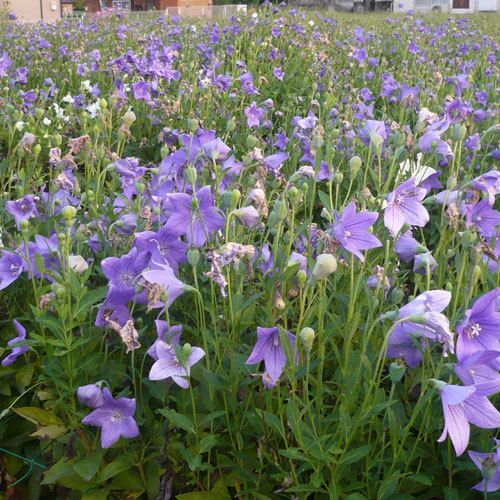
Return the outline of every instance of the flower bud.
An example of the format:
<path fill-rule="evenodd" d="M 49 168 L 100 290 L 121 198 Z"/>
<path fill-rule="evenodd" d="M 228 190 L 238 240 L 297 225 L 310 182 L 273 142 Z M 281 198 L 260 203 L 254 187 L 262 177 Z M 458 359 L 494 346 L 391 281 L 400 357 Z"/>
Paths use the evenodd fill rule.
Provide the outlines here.
<path fill-rule="evenodd" d="M 404 296 L 404 291 L 399 288 L 394 288 L 391 292 L 390 297 L 393 304 L 397 304 L 401 302 L 403 300 Z"/>
<path fill-rule="evenodd" d="M 183 346 L 182 350 L 183 354 L 184 355 L 186 360 L 189 359 L 191 353 L 192 347 L 189 343 L 185 343 Z"/>
<path fill-rule="evenodd" d="M 39 156 L 40 152 L 41 154 L 41 149 L 42 149 L 40 144 L 36 144 L 33 149 L 33 151 L 35 155 L 35 156 Z"/>
<path fill-rule="evenodd" d="M 86 191 L 86 197 L 89 203 L 94 201 L 95 199 L 95 195 L 94 191 L 89 189 L 89 190 Z"/>
<path fill-rule="evenodd" d="M 488 481 L 494 477 L 496 473 L 498 465 L 498 463 L 494 461 L 493 454 L 492 452 L 488 457 L 486 457 L 482 463 L 481 473 L 483 478 Z"/>
<path fill-rule="evenodd" d="M 161 155 L 161 158 L 164 159 L 168 156 L 169 152 L 169 148 L 167 146 L 163 146 L 160 151 Z"/>
<path fill-rule="evenodd" d="M 463 141 L 465 138 L 467 131 L 466 127 L 465 126 L 460 124 L 456 124 L 453 129 L 453 138 L 457 141 Z"/>
<path fill-rule="evenodd" d="M 106 100 L 102 98 L 100 99 L 99 99 L 98 103 L 101 110 L 102 111 L 106 110 L 108 106 L 108 104 Z"/>
<path fill-rule="evenodd" d="M 188 129 L 193 133 L 194 133 L 198 130 L 199 126 L 198 120 L 189 118 L 187 120 Z"/>
<path fill-rule="evenodd" d="M 190 248 L 187 252 L 187 259 L 190 265 L 194 267 L 198 265 L 200 258 L 200 253 L 198 249 L 196 248 Z"/>
<path fill-rule="evenodd" d="M 236 126 L 236 124 L 233 120 L 229 120 L 226 125 L 226 130 L 227 132 L 231 132 L 235 130 Z"/>
<path fill-rule="evenodd" d="M 392 383 L 395 383 L 400 382 L 405 373 L 405 369 L 406 370 L 404 366 L 400 365 L 396 362 L 392 362 L 390 366 L 389 372 L 389 376 Z"/>
<path fill-rule="evenodd" d="M 25 219 L 24 219 L 20 221 L 19 225 L 21 229 L 21 231 L 26 232 L 28 230 L 29 226 L 29 221 Z"/>
<path fill-rule="evenodd" d="M 99 386 L 95 384 L 89 384 L 78 388 L 77 393 L 78 400 L 82 403 L 92 408 L 96 408 L 100 407 L 103 403 L 103 399 L 102 392 Z"/>
<path fill-rule="evenodd" d="M 279 292 L 276 292 L 274 303 L 275 308 L 279 311 L 283 311 L 286 307 L 286 304 L 281 295 Z"/>
<path fill-rule="evenodd" d="M 315 266 L 312 272 L 314 279 L 318 281 L 326 279 L 330 274 L 336 271 L 337 267 L 337 263 L 335 257 L 331 254 L 322 254 L 317 257 Z"/>
<path fill-rule="evenodd" d="M 306 271 L 305 271 L 301 269 L 297 273 L 297 279 L 300 290 L 304 288 L 306 284 L 307 276 Z"/>
<path fill-rule="evenodd" d="M 452 176 L 448 178 L 446 182 L 446 188 L 449 190 L 453 190 L 457 185 L 457 178 L 454 176 Z"/>
<path fill-rule="evenodd" d="M 146 186 L 143 182 L 136 182 L 135 187 L 136 192 L 141 195 L 145 192 Z"/>
<path fill-rule="evenodd" d="M 300 331 L 299 336 L 307 352 L 310 352 L 312 348 L 313 342 L 315 337 L 315 333 L 313 329 L 309 327 L 305 327 Z"/>
<path fill-rule="evenodd" d="M 81 273 L 85 272 L 88 268 L 89 266 L 86 260 L 80 255 L 70 255 L 68 258 L 68 263 L 70 268 L 72 269 L 77 273 Z"/>
<path fill-rule="evenodd" d="M 475 243 L 477 239 L 477 235 L 472 232 L 468 230 L 467 230 L 462 233 L 462 235 L 461 242 L 464 248 L 467 248 Z"/>
<path fill-rule="evenodd" d="M 241 192 L 238 190 L 240 189 L 235 188 L 231 193 L 231 203 L 233 207 L 237 205 L 241 197 Z"/>
<path fill-rule="evenodd" d="M 160 299 L 165 305 L 168 301 L 169 296 L 168 291 L 164 291 L 161 295 Z"/>
<path fill-rule="evenodd" d="M 38 121 L 39 120 L 44 116 L 44 110 L 40 108 L 37 108 L 35 112 L 35 115 Z"/>
<path fill-rule="evenodd" d="M 362 165 L 362 161 L 360 157 L 356 155 L 352 157 L 349 161 L 349 166 L 351 170 L 352 173 L 355 174 L 358 172 Z"/>
<path fill-rule="evenodd" d="M 75 216 L 77 211 L 76 208 L 70 205 L 66 205 L 62 210 L 62 214 L 66 221 L 71 221 L 73 220 Z"/>
<path fill-rule="evenodd" d="M 258 138 L 254 137 L 256 136 L 248 135 L 246 141 L 247 147 L 250 149 L 252 149 L 258 146 L 259 142 Z"/>
<path fill-rule="evenodd" d="M 197 171 L 195 167 L 191 166 L 189 166 L 186 170 L 186 177 L 187 181 L 191 184 L 195 184 L 197 179 Z"/>
<path fill-rule="evenodd" d="M 276 211 L 278 216 L 281 221 L 285 220 L 289 212 L 288 207 L 285 201 L 281 200 L 280 199 L 277 203 Z"/>
<path fill-rule="evenodd" d="M 342 172 L 338 171 L 334 174 L 333 178 L 333 182 L 336 184 L 341 184 L 343 180 L 343 176 Z"/>
<path fill-rule="evenodd" d="M 480 266 L 476 264 L 473 269 L 473 280 L 476 281 L 481 277 L 482 271 L 481 273 L 481 268 Z"/>

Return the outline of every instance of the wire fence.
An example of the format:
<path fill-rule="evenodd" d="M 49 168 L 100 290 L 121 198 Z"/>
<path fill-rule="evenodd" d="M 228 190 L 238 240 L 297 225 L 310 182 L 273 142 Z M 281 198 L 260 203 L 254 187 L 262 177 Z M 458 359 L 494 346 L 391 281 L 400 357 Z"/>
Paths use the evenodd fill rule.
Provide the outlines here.
<path fill-rule="evenodd" d="M 120 14 L 124 19 L 142 21 L 159 18 L 161 16 L 171 16 L 175 15 L 185 17 L 203 17 L 207 18 L 218 17 L 228 18 L 234 15 L 246 16 L 248 11 L 247 5 L 243 4 L 216 5 L 206 6 L 199 6 L 186 4 L 185 6 L 168 7 L 166 10 L 156 11 L 121 11 Z M 77 22 L 85 21 L 100 16 L 104 17 L 110 14 L 90 14 L 83 12 L 71 12 L 63 18 L 64 21 Z"/>

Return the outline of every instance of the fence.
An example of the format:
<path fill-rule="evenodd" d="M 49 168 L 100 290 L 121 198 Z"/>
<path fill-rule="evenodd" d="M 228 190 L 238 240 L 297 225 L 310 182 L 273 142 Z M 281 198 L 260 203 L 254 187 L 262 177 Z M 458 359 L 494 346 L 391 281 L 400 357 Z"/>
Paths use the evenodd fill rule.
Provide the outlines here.
<path fill-rule="evenodd" d="M 187 5 L 180 7 L 169 7 L 163 11 L 122 11 L 121 14 L 124 19 L 140 21 L 144 21 L 157 18 L 161 16 L 171 16 L 176 15 L 184 17 L 203 17 L 207 18 L 218 17 L 230 17 L 234 15 L 247 16 L 247 5 L 243 4 L 235 5 L 229 5 L 193 6 Z M 78 22 L 93 18 L 97 15 L 95 14 L 78 13 L 74 12 L 62 18 L 66 21 L 73 21 Z"/>

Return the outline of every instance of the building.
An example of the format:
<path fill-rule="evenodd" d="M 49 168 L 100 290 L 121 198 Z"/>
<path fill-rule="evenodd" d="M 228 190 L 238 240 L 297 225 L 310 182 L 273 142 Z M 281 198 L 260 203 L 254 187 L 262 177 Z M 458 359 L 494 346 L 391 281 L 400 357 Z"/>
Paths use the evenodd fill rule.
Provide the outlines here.
<path fill-rule="evenodd" d="M 62 15 L 65 16 L 69 15 L 73 13 L 74 6 L 76 2 L 76 0 L 61 0 L 62 4 Z"/>
<path fill-rule="evenodd" d="M 0 0 L 0 6 L 6 9 L 10 12 L 14 12 L 18 20 L 23 21 L 37 21 L 41 20 L 46 21 L 54 21 L 60 19 L 63 13 L 61 0 Z"/>
<path fill-rule="evenodd" d="M 178 12 L 182 13 L 191 11 L 196 15 L 210 15 L 205 13 L 210 11 L 213 4 L 213 0 L 86 0 L 87 13 L 94 13 L 105 8 L 118 8 L 124 11 L 165 11 L 168 9 L 174 12 Z"/>

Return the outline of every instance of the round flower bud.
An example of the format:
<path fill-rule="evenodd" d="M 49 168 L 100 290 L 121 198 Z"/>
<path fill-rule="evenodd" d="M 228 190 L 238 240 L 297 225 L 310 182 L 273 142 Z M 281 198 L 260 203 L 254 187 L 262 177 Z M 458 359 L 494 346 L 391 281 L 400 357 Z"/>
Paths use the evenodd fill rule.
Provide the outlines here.
<path fill-rule="evenodd" d="M 404 296 L 404 291 L 399 288 L 394 288 L 391 292 L 391 293 L 390 297 L 393 304 L 397 304 L 401 302 L 403 300 Z"/>
<path fill-rule="evenodd" d="M 187 259 L 189 263 L 190 264 L 194 267 L 196 267 L 199 261 L 200 257 L 200 253 L 198 249 L 196 248 L 190 248 L 187 252 Z"/>
<path fill-rule="evenodd" d="M 235 188 L 231 193 L 231 202 L 232 206 L 236 206 L 238 203 L 241 197 L 241 193 L 239 189 Z"/>
<path fill-rule="evenodd" d="M 453 129 L 453 136 L 456 141 L 463 141 L 465 138 L 467 131 L 467 130 L 465 126 L 460 124 L 456 124 Z"/>
<path fill-rule="evenodd" d="M 258 138 L 252 135 L 248 135 L 246 141 L 247 147 L 250 149 L 252 149 L 258 146 L 259 142 Z"/>
<path fill-rule="evenodd" d="M 337 267 L 337 262 L 335 258 L 332 254 L 322 254 L 317 257 L 315 265 L 312 274 L 313 278 L 318 281 L 326 279 L 330 274 L 336 271 Z"/>
<path fill-rule="evenodd" d="M 277 214 L 280 220 L 285 220 L 289 212 L 288 207 L 285 201 L 281 200 L 277 202 Z"/>
<path fill-rule="evenodd" d="M 168 156 L 169 152 L 169 148 L 167 146 L 163 146 L 160 151 L 161 155 L 161 158 L 164 159 Z"/>
<path fill-rule="evenodd" d="M 166 291 L 164 291 L 161 296 L 160 298 L 163 303 L 166 304 L 168 300 L 169 296 L 168 292 Z"/>
<path fill-rule="evenodd" d="M 76 208 L 70 205 L 66 205 L 62 210 L 62 214 L 64 218 L 68 221 L 69 221 L 73 220 L 75 216 L 77 211 Z"/>
<path fill-rule="evenodd" d="M 146 186 L 144 183 L 140 182 L 136 182 L 135 187 L 136 190 L 138 194 L 142 195 L 145 192 Z"/>
<path fill-rule="evenodd" d="M 483 478 L 488 481 L 494 477 L 496 473 L 498 465 L 498 463 L 494 461 L 493 454 L 491 454 L 487 457 L 486 457 L 482 463 L 481 473 Z"/>
<path fill-rule="evenodd" d="M 41 149 L 42 149 L 40 144 L 36 144 L 33 149 L 33 151 L 35 155 L 36 156 L 37 156 L 41 153 Z"/>
<path fill-rule="evenodd" d="M 194 133 L 198 130 L 199 126 L 198 120 L 189 118 L 187 120 L 188 129 L 193 133 Z"/>
<path fill-rule="evenodd" d="M 78 400 L 82 403 L 92 408 L 96 408 L 100 407 L 103 403 L 103 399 L 102 392 L 99 386 L 95 384 L 89 384 L 78 388 L 77 393 Z"/>
<path fill-rule="evenodd" d="M 473 269 L 473 277 L 474 281 L 477 281 L 481 276 L 481 268 L 480 266 L 476 264 Z"/>
<path fill-rule="evenodd" d="M 357 156 L 353 156 L 349 161 L 349 166 L 351 170 L 351 172 L 355 174 L 358 172 L 362 165 L 362 161 L 360 157 L 356 155 Z"/>
<path fill-rule="evenodd" d="M 299 336 L 307 352 L 310 352 L 312 348 L 313 342 L 315 337 L 315 333 L 313 329 L 309 327 L 305 327 L 300 331 Z"/>
<path fill-rule="evenodd" d="M 22 231 L 25 232 L 29 227 L 29 221 L 25 219 L 22 219 L 19 224 Z"/>
<path fill-rule="evenodd" d="M 183 353 L 186 359 L 189 359 L 191 352 L 192 348 L 191 344 L 187 343 L 183 345 L 182 350 Z"/>
<path fill-rule="evenodd" d="M 457 178 L 454 176 L 452 176 L 448 178 L 446 183 L 446 187 L 448 190 L 452 190 L 456 187 L 457 183 Z"/>
<path fill-rule="evenodd" d="M 189 166 L 186 170 L 186 177 L 187 181 L 191 184 L 195 184 L 197 179 L 197 171 L 195 167 L 191 166 Z"/>
<path fill-rule="evenodd" d="M 301 269 L 297 273 L 297 279 L 299 287 L 302 289 L 304 288 L 306 284 L 307 276 L 306 271 L 305 271 Z"/>
<path fill-rule="evenodd" d="M 233 120 L 229 120 L 226 125 L 226 130 L 227 132 L 231 132 L 235 130 L 236 126 L 236 124 Z"/>
<path fill-rule="evenodd" d="M 37 108 L 35 112 L 35 115 L 38 121 L 39 120 L 44 116 L 44 110 L 40 108 Z"/>
<path fill-rule="evenodd" d="M 396 362 L 392 362 L 390 366 L 389 373 L 390 378 L 392 383 L 395 383 L 400 382 L 405 373 L 406 368 L 405 367 L 405 366 L 400 365 Z"/>
<path fill-rule="evenodd" d="M 107 109 L 108 105 L 107 101 L 105 99 L 101 98 L 98 102 L 100 109 L 103 111 Z"/>
<path fill-rule="evenodd" d="M 61 286 L 56 289 L 56 297 L 60 300 L 64 299 L 65 295 L 65 288 Z"/>

